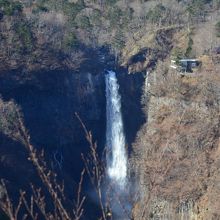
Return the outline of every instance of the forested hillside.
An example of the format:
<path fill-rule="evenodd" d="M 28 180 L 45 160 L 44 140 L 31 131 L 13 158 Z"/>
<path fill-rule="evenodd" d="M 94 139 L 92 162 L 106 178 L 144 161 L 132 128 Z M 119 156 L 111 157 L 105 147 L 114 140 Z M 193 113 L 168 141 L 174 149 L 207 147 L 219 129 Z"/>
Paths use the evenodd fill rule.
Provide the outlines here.
<path fill-rule="evenodd" d="M 101 0 L 97 1 L 82 0 L 76 1 L 60 0 L 54 1 L 50 0 L 18 1 L 1 0 L 0 5 L 1 51 L 1 70 L 24 67 L 31 70 L 38 68 L 49 68 L 53 69 L 66 67 L 74 69 L 79 67 L 80 63 L 86 55 L 85 48 L 99 48 L 104 46 L 110 48 L 113 54 L 118 55 L 124 55 L 120 59 L 125 62 L 132 56 L 138 53 L 140 49 L 148 48 L 152 39 L 156 39 L 156 45 L 152 46 L 152 52 L 163 51 L 163 43 L 167 43 L 172 38 L 162 35 L 166 29 L 172 29 L 183 32 L 181 37 L 183 42 L 173 48 L 172 52 L 176 55 L 184 54 L 188 56 L 193 56 L 196 51 L 192 51 L 194 41 L 192 41 L 194 28 L 202 29 L 205 23 L 209 23 L 209 29 L 205 33 L 207 42 L 199 42 L 198 38 L 204 38 L 203 33 L 195 40 L 197 44 L 196 53 L 203 53 L 197 48 L 205 47 L 206 52 L 210 49 L 216 46 L 216 38 L 219 34 L 219 18 L 218 11 L 220 4 L 218 0 L 158 1 L 115 1 L 117 0 L 105 1 Z M 159 32 L 159 36 L 154 35 Z"/>

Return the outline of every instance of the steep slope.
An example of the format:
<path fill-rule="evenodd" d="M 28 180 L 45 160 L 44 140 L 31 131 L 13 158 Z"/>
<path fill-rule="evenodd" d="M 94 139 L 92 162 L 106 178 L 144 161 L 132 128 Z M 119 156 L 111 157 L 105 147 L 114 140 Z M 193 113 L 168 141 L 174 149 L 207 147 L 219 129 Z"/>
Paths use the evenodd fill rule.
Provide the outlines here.
<path fill-rule="evenodd" d="M 213 71 L 208 73 L 205 69 L 201 70 L 196 76 L 187 76 L 181 77 L 178 72 L 174 72 L 166 69 L 166 64 L 158 65 L 156 70 L 150 77 L 150 86 L 145 91 L 145 98 L 147 95 L 145 112 L 148 118 L 147 123 L 143 126 L 139 132 L 135 143 L 133 147 L 134 151 L 132 162 L 137 176 L 139 185 L 140 199 L 134 210 L 134 219 L 181 219 L 182 216 L 187 219 L 220 219 L 220 214 L 216 207 L 219 207 L 220 201 L 218 196 L 219 188 L 216 182 L 219 177 L 219 166 L 218 162 L 219 150 L 220 115 L 219 114 L 220 80 L 218 72 Z"/>

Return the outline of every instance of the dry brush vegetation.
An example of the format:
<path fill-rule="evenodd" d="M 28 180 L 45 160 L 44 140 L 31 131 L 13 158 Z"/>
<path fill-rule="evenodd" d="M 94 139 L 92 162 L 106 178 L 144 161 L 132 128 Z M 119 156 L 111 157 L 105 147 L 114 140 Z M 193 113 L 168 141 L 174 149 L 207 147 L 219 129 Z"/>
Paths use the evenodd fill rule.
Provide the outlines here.
<path fill-rule="evenodd" d="M 167 69 L 167 64 L 160 63 L 150 77 L 150 87 L 146 92 L 145 97 L 148 96 L 147 102 L 144 110 L 148 116 L 148 122 L 143 126 L 139 132 L 133 147 L 134 153 L 132 160 L 137 178 L 139 179 L 140 201 L 134 211 L 137 219 L 160 218 L 179 219 L 182 214 L 188 219 L 200 218 L 203 219 L 210 219 L 220 214 L 218 210 L 213 208 L 208 202 L 213 200 L 216 197 L 216 204 L 220 204 L 220 200 L 214 194 L 209 193 L 220 190 L 216 185 L 213 189 L 212 180 L 220 177 L 214 170 L 218 168 L 217 161 L 219 149 L 220 114 L 219 115 L 220 80 L 218 72 L 214 70 L 208 73 L 203 69 L 195 76 L 182 76 L 172 70 Z M 204 206 L 204 196 L 208 200 Z M 212 159 L 214 154 L 217 159 Z"/>

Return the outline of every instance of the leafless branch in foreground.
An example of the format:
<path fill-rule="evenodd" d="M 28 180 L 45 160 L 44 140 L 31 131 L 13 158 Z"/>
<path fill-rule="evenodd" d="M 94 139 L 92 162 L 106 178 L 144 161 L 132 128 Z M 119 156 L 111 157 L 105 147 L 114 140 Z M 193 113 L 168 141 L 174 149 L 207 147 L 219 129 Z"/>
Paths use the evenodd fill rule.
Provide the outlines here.
<path fill-rule="evenodd" d="M 86 156 L 82 154 L 82 158 L 84 162 L 85 168 L 88 175 L 98 197 L 100 209 L 101 209 L 101 215 L 100 220 L 107 220 L 112 219 L 112 202 L 116 202 L 120 207 L 122 213 L 129 219 L 131 218 L 123 203 L 121 196 L 114 189 L 113 185 L 115 184 L 110 181 L 106 182 L 106 171 L 105 162 L 101 160 L 97 152 L 97 145 L 93 140 L 91 132 L 89 132 L 85 125 L 78 114 L 76 112 L 75 114 L 79 121 L 85 133 L 86 138 L 89 144 L 90 152 Z M 104 185 L 104 190 L 103 188 Z"/>
<path fill-rule="evenodd" d="M 99 200 L 99 204 L 101 209 L 102 215 L 101 219 L 106 220 L 107 220 L 107 218 L 105 210 L 105 206 L 103 200 L 103 195 L 101 187 L 102 183 L 104 180 L 104 174 L 105 168 L 104 170 L 103 164 L 100 160 L 97 151 L 97 145 L 93 140 L 91 132 L 88 131 L 85 125 L 77 113 L 75 113 L 75 114 L 79 121 L 85 133 L 87 141 L 88 141 L 89 145 L 90 151 L 87 157 L 85 157 L 82 153 L 82 159 L 83 159 L 86 171 L 95 190 Z"/>
<path fill-rule="evenodd" d="M 23 215 L 22 219 L 26 219 L 28 217 L 33 220 L 42 219 L 42 217 L 46 220 L 80 220 L 82 216 L 84 211 L 83 206 L 85 200 L 85 196 L 81 196 L 83 178 L 84 176 L 85 170 L 82 171 L 80 180 L 78 188 L 77 197 L 72 211 L 67 210 L 66 206 L 66 202 L 64 194 L 64 185 L 57 182 L 57 175 L 49 169 L 45 161 L 43 151 L 40 155 L 31 143 L 29 134 L 25 128 L 20 112 L 16 109 L 17 118 L 18 122 L 15 127 L 15 135 L 12 137 L 16 140 L 21 142 L 25 147 L 29 155 L 28 160 L 30 160 L 34 166 L 42 182 L 46 192 L 39 188 L 38 188 L 31 184 L 32 194 L 29 201 L 26 197 L 24 191 L 20 191 L 20 195 L 18 203 L 16 206 L 10 198 L 5 183 L 2 179 L 2 186 L 5 191 L 3 198 L 0 198 L 0 207 L 4 213 L 8 216 L 10 220 L 17 220 L 22 218 L 18 215 L 22 207 L 22 213 L 27 212 Z M 53 205 L 53 210 L 48 212 L 47 201 L 46 194 L 49 194 L 51 200 Z"/>

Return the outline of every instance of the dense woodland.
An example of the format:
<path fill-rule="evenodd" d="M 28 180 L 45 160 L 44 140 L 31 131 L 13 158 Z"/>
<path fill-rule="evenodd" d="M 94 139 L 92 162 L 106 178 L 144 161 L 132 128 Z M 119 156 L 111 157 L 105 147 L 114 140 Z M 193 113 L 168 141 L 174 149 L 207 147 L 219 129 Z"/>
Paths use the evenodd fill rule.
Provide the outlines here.
<path fill-rule="evenodd" d="M 166 28 L 174 26 L 177 28 L 189 28 L 188 38 L 189 38 L 187 51 L 181 51 L 182 48 L 175 48 L 174 53 L 185 53 L 185 55 L 190 55 L 192 44 L 191 34 L 193 26 L 206 21 L 212 13 L 214 22 L 215 20 L 216 29 L 215 33 L 208 33 L 214 36 L 219 35 L 219 24 L 215 14 L 219 10 L 220 4 L 219 0 L 202 0 L 174 1 L 121 1 L 112 0 L 110 1 L 91 1 L 87 0 L 71 1 L 63 0 L 53 1 L 47 0 L 25 1 L 16 1 L 0 0 L 1 28 L 1 49 L 5 52 L 7 44 L 7 56 L 12 56 L 16 57 L 20 54 L 31 54 L 30 62 L 35 62 L 38 58 L 39 53 L 36 52 L 39 46 L 43 50 L 43 44 L 47 44 L 46 46 L 57 53 L 61 52 L 72 57 L 74 62 L 75 53 L 81 56 L 80 50 L 83 50 L 83 46 L 96 47 L 106 46 L 111 48 L 114 53 L 120 54 L 130 40 L 137 41 L 140 36 L 146 32 L 160 28 Z"/>

